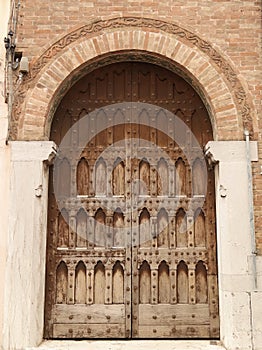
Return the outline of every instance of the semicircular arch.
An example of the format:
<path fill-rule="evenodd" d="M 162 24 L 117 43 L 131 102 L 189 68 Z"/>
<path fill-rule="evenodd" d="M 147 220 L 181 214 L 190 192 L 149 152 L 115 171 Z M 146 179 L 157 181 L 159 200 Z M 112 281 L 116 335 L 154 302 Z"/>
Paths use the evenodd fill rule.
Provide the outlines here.
<path fill-rule="evenodd" d="M 249 97 L 237 74 L 227 60 L 205 40 L 175 24 L 153 19 L 130 17 L 96 21 L 77 29 L 63 37 L 44 52 L 32 66 L 30 75 L 21 86 L 16 97 L 12 119 L 10 138 L 15 140 L 41 140 L 48 139 L 53 116 L 57 106 L 68 89 L 87 72 L 106 64 L 122 60 L 139 60 L 154 63 L 170 69 L 183 76 L 194 88 L 200 95 L 208 110 L 213 127 L 214 139 L 233 140 L 243 139 L 243 129 L 248 129 L 251 134 L 254 132 Z"/>

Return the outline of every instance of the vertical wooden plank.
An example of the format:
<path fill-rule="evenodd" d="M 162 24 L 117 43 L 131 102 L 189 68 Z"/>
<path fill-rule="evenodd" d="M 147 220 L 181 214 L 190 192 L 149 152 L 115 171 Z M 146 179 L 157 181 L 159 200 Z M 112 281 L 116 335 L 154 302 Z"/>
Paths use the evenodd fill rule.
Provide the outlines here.
<path fill-rule="evenodd" d="M 87 244 L 87 215 L 85 211 L 81 208 L 78 212 L 76 218 L 76 234 L 77 232 L 76 239 L 76 246 L 79 248 L 86 248 Z"/>
<path fill-rule="evenodd" d="M 113 268 L 112 287 L 112 303 L 115 304 L 123 304 L 124 302 L 124 271 L 122 266 L 119 261 L 117 262 L 116 262 Z"/>
<path fill-rule="evenodd" d="M 77 264 L 75 272 L 75 304 L 85 304 L 86 302 L 86 277 L 86 268 L 83 262 L 81 261 Z"/>
<path fill-rule="evenodd" d="M 110 249 L 114 246 L 114 234 L 113 229 L 114 231 L 113 224 L 113 217 L 112 215 L 108 215 L 106 218 L 106 225 L 105 229 L 106 235 L 106 246 L 109 250 Z"/>
<path fill-rule="evenodd" d="M 139 300 L 140 304 L 150 304 L 152 299 L 153 299 L 153 296 L 151 296 L 152 287 L 151 278 L 151 270 L 149 264 L 145 261 L 144 261 L 139 270 Z M 157 278 L 157 274 L 153 277 Z"/>
<path fill-rule="evenodd" d="M 201 160 L 197 158 L 194 162 L 193 165 L 192 173 L 193 173 L 192 179 L 193 191 L 193 195 L 205 195 L 206 193 L 206 189 L 207 181 L 205 169 L 205 163 Z"/>
<path fill-rule="evenodd" d="M 94 196 L 95 194 L 95 168 L 93 164 L 90 164 L 89 167 L 90 173 L 89 188 L 89 192 L 91 196 Z"/>
<path fill-rule="evenodd" d="M 113 194 L 112 178 L 113 174 L 113 166 L 112 168 L 111 164 L 107 164 L 106 171 L 106 172 L 108 175 L 106 178 L 106 193 L 108 196 L 112 196 Z M 111 173 L 111 178 L 110 176 Z"/>
<path fill-rule="evenodd" d="M 157 145 L 162 148 L 166 148 L 168 145 L 168 118 L 165 110 L 161 108 L 162 109 L 159 109 L 156 115 L 157 135 Z"/>
<path fill-rule="evenodd" d="M 68 295 L 68 270 L 66 265 L 62 260 L 58 266 L 56 270 L 56 303 L 59 304 L 65 304 L 67 303 Z"/>
<path fill-rule="evenodd" d="M 132 319 L 132 279 L 131 274 L 132 276 L 132 242 L 131 231 L 129 236 L 128 234 L 127 240 L 126 255 L 124 279 L 124 293 L 125 311 L 126 319 L 125 317 L 126 333 L 126 338 L 130 338 L 132 335 L 131 333 L 132 329 L 131 325 Z"/>
<path fill-rule="evenodd" d="M 172 268 L 171 270 L 170 268 L 170 303 L 172 304 L 176 304 L 177 302 L 177 270 Z"/>
<path fill-rule="evenodd" d="M 114 144 L 115 143 L 125 139 L 125 125 L 124 125 L 126 121 L 125 119 L 126 119 L 124 114 L 122 110 L 118 109 L 115 113 L 113 118 L 114 118 L 113 137 Z"/>
<path fill-rule="evenodd" d="M 135 155 L 131 146 L 130 139 L 132 130 L 131 123 L 131 119 L 132 111 L 131 109 L 127 111 L 126 119 L 125 136 L 127 141 L 125 150 L 126 154 L 125 165 L 126 163 L 125 172 L 125 192 L 124 190 L 126 201 L 125 206 L 126 214 L 123 221 L 121 224 L 127 227 L 126 233 L 125 242 L 126 252 L 124 282 L 125 315 L 126 335 L 127 338 L 130 338 L 132 329 L 131 327 L 132 317 L 131 319 L 132 311 L 132 283 L 131 279 L 133 259 L 136 257 L 132 257 L 132 249 L 134 244 L 133 240 L 132 225 L 133 217 L 131 209 L 133 205 L 133 195 L 131 186 L 132 184 L 132 177 L 133 171 L 132 162 Z M 131 72 L 126 73 L 130 76 Z M 131 98 L 131 91 L 129 91 L 130 96 Z"/>
<path fill-rule="evenodd" d="M 94 303 L 97 304 L 105 304 L 105 291 L 106 287 L 105 278 L 105 268 L 102 262 L 98 262 L 96 266 L 95 265 L 94 276 Z"/>
<path fill-rule="evenodd" d="M 181 208 L 177 211 L 176 218 L 176 246 L 180 248 L 181 247 L 185 248 L 188 247 L 187 226 L 187 220 L 185 211 Z"/>
<path fill-rule="evenodd" d="M 117 164 L 114 164 L 114 169 L 110 172 L 110 169 L 109 172 L 110 173 L 112 173 L 112 183 L 113 195 L 118 196 L 123 196 L 125 192 L 125 169 L 124 162 L 119 159 L 117 160 Z"/>
<path fill-rule="evenodd" d="M 71 193 L 71 179 L 72 169 L 69 161 L 66 157 L 56 164 L 57 169 L 55 173 L 55 175 L 59 178 L 55 178 L 55 183 L 56 187 L 55 188 L 58 198 L 65 198 L 70 197 Z"/>
<path fill-rule="evenodd" d="M 62 209 L 58 216 L 58 223 L 57 242 L 57 246 L 59 247 L 63 247 L 65 248 L 69 246 L 69 217 L 68 212 L 64 209 Z"/>
<path fill-rule="evenodd" d="M 151 245 L 151 239 L 150 222 L 150 215 L 147 209 L 145 208 L 144 208 L 140 215 L 139 220 L 139 241 L 140 247 L 152 246 Z"/>
<path fill-rule="evenodd" d="M 71 159 L 71 174 L 70 191 L 70 197 L 76 197 L 78 193 L 77 192 L 77 186 L 76 171 L 76 167 L 73 163 Z M 64 174 L 64 178 L 66 175 L 67 174 Z"/>
<path fill-rule="evenodd" d="M 157 143 L 157 133 L 156 126 L 157 128 L 156 119 L 156 114 L 158 110 L 158 107 L 154 108 L 156 109 L 153 109 L 150 115 L 150 139 L 152 143 L 156 145 Z"/>
<path fill-rule="evenodd" d="M 158 194 L 158 182 L 159 178 L 158 173 L 158 169 L 157 164 L 156 164 L 151 161 L 150 166 L 150 191 L 151 196 L 157 196 Z"/>
<path fill-rule="evenodd" d="M 177 269 L 177 302 L 183 304 L 188 304 L 189 300 L 188 291 L 189 291 L 188 274 L 188 268 L 184 261 L 181 261 L 178 266 Z"/>
<path fill-rule="evenodd" d="M 87 109 L 86 108 L 82 108 L 82 109 L 78 115 L 78 121 L 83 118 L 85 118 L 85 127 L 83 128 L 81 124 L 82 123 L 77 123 L 77 129 L 78 127 L 77 134 L 78 138 L 77 139 L 78 149 L 81 148 L 83 148 L 83 144 L 87 143 L 86 142 L 87 135 L 86 134 L 87 130 L 90 130 L 89 126 L 90 122 L 90 118 L 89 118 Z"/>
<path fill-rule="evenodd" d="M 113 218 L 113 246 L 116 247 L 125 247 L 126 245 L 126 240 L 124 228 L 124 216 L 119 207 L 114 213 Z"/>
<path fill-rule="evenodd" d="M 195 240 L 194 239 L 194 217 L 192 213 L 188 212 L 187 219 L 187 231 L 188 243 L 188 247 L 190 248 L 194 247 Z"/>
<path fill-rule="evenodd" d="M 162 207 L 158 214 L 157 221 L 157 246 L 159 247 L 168 248 L 169 246 L 169 226 L 168 215 L 165 209 L 163 208 Z"/>
<path fill-rule="evenodd" d="M 170 274 L 169 267 L 165 261 L 162 261 L 160 265 L 159 264 L 158 275 L 158 303 L 163 304 L 169 304 L 171 300 L 170 299 Z"/>
<path fill-rule="evenodd" d="M 157 186 L 158 184 L 157 194 L 161 196 L 168 196 L 169 194 L 169 171 L 167 163 L 164 159 L 165 158 L 161 158 L 158 163 L 157 169 L 158 171 Z"/>
<path fill-rule="evenodd" d="M 188 267 L 188 290 L 189 300 L 189 304 L 195 304 L 196 302 L 196 286 L 195 269 L 195 264 L 190 264 Z"/>
<path fill-rule="evenodd" d="M 154 267 L 151 271 L 151 304 L 158 304 L 158 271 L 157 267 Z"/>
<path fill-rule="evenodd" d="M 106 221 L 106 216 L 104 212 L 101 208 L 99 208 L 96 213 L 95 216 L 95 220 L 94 224 L 95 228 L 95 234 L 94 241 L 96 246 L 105 247 L 107 230 L 105 223 Z"/>
<path fill-rule="evenodd" d="M 88 248 L 92 248 L 94 246 L 95 238 L 95 234 L 94 221 L 94 217 L 92 216 L 91 215 L 89 211 L 88 221 L 87 219 L 88 224 L 87 229 Z"/>
<path fill-rule="evenodd" d="M 105 304 L 112 304 L 112 283 L 113 285 L 112 276 L 112 267 L 111 265 L 107 265 L 105 271 Z"/>
<path fill-rule="evenodd" d="M 145 147 L 145 146 L 150 139 L 150 133 L 151 129 L 149 125 L 150 125 L 150 116 L 147 110 L 148 109 L 143 109 L 139 115 L 139 119 L 138 117 L 139 123 L 139 142 L 141 147 Z"/>
<path fill-rule="evenodd" d="M 199 207 L 195 212 L 194 219 L 194 226 L 195 246 L 198 247 L 206 247 L 206 237 L 205 220 L 205 216 L 203 212 Z"/>
<path fill-rule="evenodd" d="M 169 237 L 170 245 L 170 249 L 175 249 L 176 245 L 176 217 L 174 216 L 170 216 L 169 219 L 170 224 L 169 227 Z"/>
<path fill-rule="evenodd" d="M 107 124 L 107 116 L 103 107 L 100 107 L 97 112 L 96 119 L 95 117 L 96 127 L 96 136 L 95 138 L 96 146 L 107 146 L 107 133 L 108 135 L 107 129 L 104 129 Z"/>
<path fill-rule="evenodd" d="M 215 275 L 208 275 L 208 297 L 209 301 L 210 317 L 210 337 L 217 338 L 219 337 L 219 314 L 218 295 L 217 276 Z"/>
<path fill-rule="evenodd" d="M 140 191 L 140 195 L 149 195 L 150 193 L 150 167 L 149 162 L 145 159 L 141 161 L 139 165 L 139 175 Z"/>
<path fill-rule="evenodd" d="M 155 217 L 151 217 L 150 220 L 150 227 L 152 240 L 151 238 L 151 244 L 152 248 L 156 248 L 158 243 L 158 225 L 157 218 Z"/>
<path fill-rule="evenodd" d="M 175 191 L 177 196 L 185 196 L 187 193 L 186 189 L 187 185 L 187 180 L 186 167 L 184 162 L 182 158 L 180 158 L 182 157 L 178 158 L 175 164 Z"/>
<path fill-rule="evenodd" d="M 94 288 L 94 270 L 89 266 L 86 272 L 87 274 L 87 296 L 86 303 L 90 305 L 93 304 Z"/>
<path fill-rule="evenodd" d="M 169 163 L 168 165 L 169 177 L 169 192 L 171 197 L 174 197 L 175 195 L 175 180 L 174 182 L 175 176 L 175 166 Z"/>
<path fill-rule="evenodd" d="M 71 263 L 70 263 L 68 267 L 68 299 L 67 303 L 70 304 L 74 304 L 75 296 L 75 265 Z"/>
<path fill-rule="evenodd" d="M 107 193 L 107 169 L 106 164 L 103 158 L 100 158 L 97 162 L 95 172 L 96 170 L 95 177 L 95 190 L 96 196 L 105 196 Z"/>
<path fill-rule="evenodd" d="M 70 213 L 69 222 L 69 246 L 72 250 L 73 249 L 76 247 L 76 215 L 75 211 L 71 211 Z"/>
<path fill-rule="evenodd" d="M 132 272 L 132 335 L 135 339 L 138 335 L 139 315 L 139 307 L 140 299 L 139 301 L 140 295 L 140 272 L 138 269 L 138 260 L 134 261 L 134 257 L 133 259 Z M 138 248 L 134 248 L 136 249 L 133 249 L 133 255 L 138 256 Z M 140 260 L 139 263 L 141 263 Z"/>
<path fill-rule="evenodd" d="M 82 157 L 78 163 L 77 168 L 76 175 L 77 187 L 77 191 L 78 195 L 88 195 L 89 193 L 89 168 L 88 163 L 84 157 Z"/>
<path fill-rule="evenodd" d="M 208 301 L 208 288 L 207 271 L 205 266 L 202 261 L 199 261 L 196 266 L 196 273 L 195 277 L 196 289 L 196 302 L 199 303 L 207 303 Z"/>
<path fill-rule="evenodd" d="M 156 86 L 156 76 L 155 72 L 151 71 L 150 74 L 150 96 L 151 97 L 147 96 L 153 100 L 156 98 L 157 91 Z"/>

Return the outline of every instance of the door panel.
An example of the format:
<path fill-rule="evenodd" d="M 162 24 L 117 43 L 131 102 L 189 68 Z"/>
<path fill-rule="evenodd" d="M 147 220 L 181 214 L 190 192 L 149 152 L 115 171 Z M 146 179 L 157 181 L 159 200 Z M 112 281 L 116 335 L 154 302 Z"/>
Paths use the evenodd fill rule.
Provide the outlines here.
<path fill-rule="evenodd" d="M 214 194 L 214 183 L 212 170 L 207 173 L 207 194 L 205 198 L 203 162 L 195 156 L 195 145 L 189 132 L 184 134 L 185 144 L 191 146 L 189 152 L 176 142 L 182 138 L 170 113 L 176 114 L 193 132 L 202 148 L 211 137 L 212 131 L 208 115 L 202 102 L 192 87 L 176 74 L 154 65 L 131 62 L 110 65 L 89 74 L 75 84 L 62 100 L 55 115 L 50 137 L 59 145 L 70 127 L 70 155 L 60 160 L 61 165 L 58 177 L 59 189 L 66 195 L 56 199 L 53 186 L 54 170 L 50 170 L 45 323 L 45 338 L 219 338 L 219 330 Z M 87 114 L 91 116 L 86 120 L 93 135 L 82 150 L 79 143 L 83 132 L 75 123 Z M 113 124 L 106 124 L 111 119 Z"/>

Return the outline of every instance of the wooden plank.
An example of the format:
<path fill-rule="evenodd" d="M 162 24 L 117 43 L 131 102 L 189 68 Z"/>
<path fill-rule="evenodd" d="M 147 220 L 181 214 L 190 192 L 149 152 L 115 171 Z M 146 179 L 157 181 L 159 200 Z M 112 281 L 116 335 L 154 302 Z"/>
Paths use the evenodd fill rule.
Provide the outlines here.
<path fill-rule="evenodd" d="M 214 337 L 219 337 L 219 311 L 218 298 L 217 277 L 216 275 L 209 275 L 208 278 L 208 282 L 209 290 L 208 295 L 209 293 L 209 299 L 210 317 L 211 333 L 211 337 L 216 338 Z"/>
<path fill-rule="evenodd" d="M 92 270 L 87 270 L 87 304 L 93 304 L 93 297 L 94 291 L 93 293 L 94 279 L 94 271 Z"/>
<path fill-rule="evenodd" d="M 196 338 L 200 338 L 204 339 L 210 337 L 210 330 L 208 325 L 170 325 L 164 325 L 158 326 L 139 326 L 138 333 L 138 338 L 174 338 L 172 339 L 187 338 L 192 339 Z"/>
<path fill-rule="evenodd" d="M 132 335 L 137 335 L 138 333 L 138 314 L 139 296 L 140 292 L 139 287 L 140 287 L 139 283 L 140 277 L 139 279 L 138 260 L 138 250 L 137 248 L 133 248 L 132 269 Z"/>
<path fill-rule="evenodd" d="M 53 338 L 73 338 L 77 339 L 84 338 L 125 338 L 125 329 L 124 325 L 112 324 L 106 325 L 108 324 L 67 324 L 55 323 L 53 326 Z"/>
<path fill-rule="evenodd" d="M 210 324 L 209 315 L 209 308 L 208 304 L 200 304 L 196 305 L 192 304 L 180 304 L 172 305 L 166 304 L 162 305 L 160 304 L 156 305 L 142 304 L 139 307 L 139 325 L 159 325 L 163 324 L 163 322 L 167 325 L 182 324 L 195 325 L 197 324 L 206 325 Z"/>
<path fill-rule="evenodd" d="M 105 270 L 106 287 L 105 290 L 105 303 L 108 304 L 112 304 L 112 268 L 110 267 Z"/>
<path fill-rule="evenodd" d="M 195 268 L 194 264 L 190 264 L 189 266 L 188 277 L 188 287 L 189 303 L 191 304 L 195 304 L 196 302 L 196 294 L 195 277 Z"/>
<path fill-rule="evenodd" d="M 68 271 L 68 304 L 74 304 L 74 302 L 75 296 L 74 298 L 75 290 L 75 268 L 70 266 L 69 270 Z"/>
<path fill-rule="evenodd" d="M 69 245 L 70 249 L 74 249 L 75 248 L 76 238 L 76 219 L 74 215 L 70 215 L 69 222 L 70 220 L 69 229 L 70 232 L 69 237 Z"/>
<path fill-rule="evenodd" d="M 171 269 L 173 270 L 170 270 L 170 292 L 171 300 L 171 304 L 176 304 L 177 300 L 177 290 L 176 286 L 177 278 L 177 271 L 175 269 Z"/>
<path fill-rule="evenodd" d="M 151 303 L 153 304 L 157 304 L 158 302 L 158 270 L 154 269 L 152 270 L 151 271 Z"/>
<path fill-rule="evenodd" d="M 76 305 L 55 304 L 53 310 L 53 316 L 55 323 L 71 323 L 69 324 L 76 323 L 98 324 L 109 323 L 107 324 L 114 323 L 125 324 L 125 304 L 105 305 L 100 304 L 86 305 Z"/>

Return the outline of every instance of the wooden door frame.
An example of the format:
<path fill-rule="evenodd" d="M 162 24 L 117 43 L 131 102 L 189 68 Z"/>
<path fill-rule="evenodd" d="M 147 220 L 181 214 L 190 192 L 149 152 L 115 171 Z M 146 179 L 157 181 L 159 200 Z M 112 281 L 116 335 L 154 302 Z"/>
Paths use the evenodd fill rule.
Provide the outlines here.
<path fill-rule="evenodd" d="M 121 109 L 122 107 L 124 111 L 130 109 L 139 114 L 131 120 L 134 123 L 138 122 L 141 113 L 148 109 L 150 111 L 152 107 L 154 110 L 148 113 L 151 114 L 152 123 L 161 111 L 165 116 L 160 125 L 157 121 L 155 127 L 157 127 L 156 132 L 149 133 L 146 137 L 150 138 L 147 140 L 157 144 L 159 148 L 161 144 L 165 148 L 168 147 L 169 152 L 173 152 L 172 156 L 174 160 L 180 159 L 181 155 L 184 159 L 188 158 L 189 153 L 184 143 L 188 138 L 183 137 L 183 140 L 178 137 L 176 140 L 178 134 L 174 130 L 179 130 L 183 128 L 183 125 L 186 128 L 184 114 L 177 118 L 172 112 L 164 109 L 175 110 L 180 107 L 179 103 L 182 97 L 179 97 L 183 93 L 183 99 L 185 102 L 187 99 L 189 101 L 187 107 L 189 113 L 188 119 L 190 119 L 189 127 L 192 129 L 192 132 L 196 132 L 196 135 L 202 135 L 197 137 L 200 145 L 196 149 L 192 141 L 194 157 L 202 157 L 202 147 L 206 141 L 212 139 L 212 128 L 208 119 L 208 115 L 198 95 L 190 85 L 177 75 L 157 65 L 152 65 L 150 63 L 133 63 L 129 61 L 122 63 L 111 64 L 104 68 L 96 70 L 90 74 L 84 76 L 68 93 L 59 106 L 52 126 L 51 138 L 60 144 L 60 140 L 56 131 L 62 128 L 60 123 L 63 121 L 64 109 L 70 102 L 71 110 L 75 110 L 77 106 L 77 110 L 82 110 L 83 107 L 89 106 L 91 111 L 95 100 L 96 104 L 99 107 L 99 103 L 102 104 L 103 99 L 106 99 L 107 104 L 109 104 L 105 111 L 112 109 L 112 111 Z M 215 230 L 214 226 L 213 212 L 214 212 L 214 200 L 213 187 L 208 190 L 212 195 L 207 197 L 206 205 L 204 206 L 204 212 L 208 213 L 208 220 L 204 219 L 205 222 L 205 241 L 200 246 L 194 243 L 194 229 L 191 230 L 191 235 L 189 234 L 191 224 L 188 223 L 193 222 L 192 215 L 194 216 L 196 213 L 197 207 L 199 207 L 205 203 L 199 201 L 202 196 L 195 196 L 195 191 L 193 195 L 189 189 L 190 177 L 189 173 L 192 171 L 187 170 L 187 187 L 188 187 L 185 194 L 190 202 L 192 200 L 192 209 L 194 214 L 188 212 L 187 224 L 188 238 L 185 246 L 184 243 L 180 246 L 188 252 L 179 254 L 179 245 L 173 244 L 169 246 L 164 246 L 165 249 L 161 251 L 164 252 L 165 260 L 168 261 L 168 254 L 173 256 L 172 262 L 168 262 L 168 266 L 174 270 L 176 270 L 179 262 L 175 257 L 179 255 L 180 260 L 186 260 L 182 257 L 183 254 L 188 255 L 186 267 L 191 273 L 187 272 L 188 275 L 190 274 L 190 290 L 188 286 L 186 286 L 186 290 L 189 289 L 186 294 L 186 300 L 182 309 L 187 310 L 186 315 L 182 316 L 180 308 L 182 305 L 174 305 L 178 303 L 181 304 L 181 301 L 177 300 L 176 294 L 172 294 L 172 300 L 170 299 L 171 308 L 177 311 L 172 311 L 178 315 L 177 320 L 169 320 L 168 330 L 160 328 L 162 336 L 178 338 L 184 334 L 184 337 L 195 338 L 201 336 L 207 338 L 208 334 L 212 338 L 218 338 L 218 297 L 217 297 L 216 264 L 216 245 L 214 236 L 210 232 Z M 73 327 L 73 321 L 71 321 L 72 324 L 71 334 L 69 328 L 71 327 L 70 324 L 66 324 L 71 322 L 64 319 L 59 318 L 59 312 L 65 312 L 65 308 L 69 306 L 64 305 L 63 311 L 59 305 L 54 305 L 59 303 L 74 304 L 74 296 L 72 291 L 74 290 L 74 278 L 69 277 L 75 272 L 71 255 L 62 259 L 68 259 L 66 270 L 66 277 L 68 275 L 68 282 L 71 285 L 70 294 L 66 301 L 55 302 L 55 297 L 52 297 L 52 305 L 56 308 L 60 307 L 55 321 L 47 322 L 47 332 L 45 333 L 47 338 L 54 337 L 58 334 L 57 332 L 53 333 L 52 329 L 55 327 L 56 330 L 58 326 L 61 332 L 61 326 L 65 331 L 59 333 L 58 337 L 72 337 L 72 338 L 81 336 L 81 333 L 84 337 L 83 332 L 79 332 Z M 112 73 L 124 70 L 129 73 L 126 78 L 132 79 L 132 73 L 134 81 L 130 81 L 128 85 L 127 95 L 113 95 L 113 91 L 118 91 L 114 85 L 112 89 L 111 95 L 107 95 L 106 89 L 105 93 L 103 88 L 96 90 L 96 79 L 99 79 L 99 82 L 104 76 L 109 76 L 112 80 L 111 85 L 115 80 L 111 76 Z M 198 268 L 196 266 L 198 261 L 204 263 L 203 267 L 207 274 L 208 269 L 208 278 L 207 279 L 208 301 L 204 302 L 206 304 L 205 307 L 200 305 L 196 300 L 195 271 Z M 48 245 L 53 246 L 48 255 L 48 261 L 52 261 L 52 265 L 48 263 L 47 273 L 55 272 L 57 265 L 62 257 L 59 255 L 59 261 L 57 262 L 56 240 L 53 240 L 52 237 L 56 237 L 56 229 L 52 222 L 56 223 L 57 216 L 55 211 L 51 209 L 49 219 L 49 231 L 53 231 L 54 235 L 48 238 Z M 137 336 L 154 337 L 158 331 L 155 328 L 159 321 L 152 321 L 152 316 L 148 319 L 151 320 L 151 325 L 149 321 L 145 321 L 145 318 L 141 326 L 141 331 L 143 335 L 138 335 L 138 330 L 133 330 Z M 86 96 L 87 99 L 84 104 L 78 103 L 76 107 L 74 101 L 76 101 L 80 93 L 86 85 L 87 80 L 91 82 L 89 84 L 91 84 L 92 98 Z M 161 302 L 159 304 L 157 299 L 157 288 L 153 289 L 155 285 L 150 287 L 152 297 L 151 304 L 154 304 L 151 309 L 154 309 L 154 312 L 159 313 L 158 309 L 162 308 Z M 131 95 L 134 102 L 131 102 L 131 105 L 126 105 L 128 102 L 122 102 L 118 104 L 110 104 L 110 98 L 117 101 L 119 97 L 124 101 Z M 192 319 L 191 314 L 201 312 L 206 321 L 202 321 L 203 327 L 201 327 L 200 321 Z M 155 197 L 158 192 L 153 180 L 150 183 L 151 187 L 151 194 L 155 200 L 155 207 L 159 206 L 156 204 L 158 201 Z M 155 255 L 160 252 L 154 252 L 154 247 L 158 246 L 154 240 L 154 245 L 152 241 L 153 256 L 152 258 L 154 267 L 151 266 L 151 269 L 156 269 L 157 260 Z M 167 205 L 170 211 L 171 209 L 169 202 L 177 203 L 176 200 L 180 194 L 177 192 L 170 197 L 167 204 L 166 200 L 165 205 Z M 50 287 L 52 290 L 50 294 L 54 294 L 55 286 L 54 278 L 48 277 L 50 284 L 47 285 L 47 288 Z M 139 88 L 139 79 L 145 84 L 146 94 L 142 93 L 142 95 L 139 94 L 142 90 Z M 47 310 L 47 320 L 49 314 L 51 317 L 52 314 L 51 308 L 48 306 L 50 299 L 47 298 L 46 310 Z M 89 335 L 85 333 L 85 337 L 96 337 L 94 331 L 89 330 Z M 186 168 L 192 167 L 191 160 L 188 159 L 186 161 Z M 140 307 L 133 306 L 133 310 L 139 313 L 139 309 L 145 306 L 141 304 Z M 186 208 L 187 206 L 180 197 L 180 206 Z M 75 239 L 71 240 L 69 247 L 72 247 L 74 250 L 75 244 L 74 241 Z M 92 121 L 92 114 L 94 119 L 96 118 L 96 113 L 90 112 L 90 117 Z M 138 102 L 143 98 L 151 104 Z M 134 129 L 136 137 L 141 137 L 141 134 L 138 134 L 138 130 Z M 147 81 L 142 78 L 144 73 L 147 72 Z M 134 83 L 134 91 L 130 94 L 130 85 L 133 86 Z M 171 130 L 173 129 L 173 134 L 165 130 L 165 126 Z M 90 163 L 87 155 L 90 151 L 86 151 L 84 153 L 87 160 Z M 76 208 L 73 209 L 72 220 L 74 220 Z M 173 291 L 176 291 L 176 283 L 173 281 Z M 165 130 L 166 140 L 160 138 L 160 133 L 162 138 Z M 195 125 L 196 121 L 195 111 L 202 111 L 196 113 L 198 126 Z M 74 171 L 71 171 L 71 182 L 74 177 Z M 138 294 L 135 288 L 133 288 L 133 292 L 137 297 Z M 91 151 L 96 144 L 96 140 L 94 146 L 93 143 L 90 144 Z M 126 136 L 128 138 L 130 131 L 125 130 Z M 108 148 L 111 143 L 104 143 L 98 145 L 107 145 Z M 68 128 L 74 124 L 70 124 L 71 118 L 68 118 L 69 121 Z M 109 337 L 111 333 L 105 333 L 105 338 Z M 182 148 L 185 153 L 183 156 L 180 154 Z M 72 169 L 74 169 L 74 160 L 70 161 L 73 166 Z M 138 300 L 134 302 L 134 305 L 140 304 Z M 180 151 L 177 150 L 177 144 L 181 147 Z M 181 130 L 181 135 L 184 135 L 185 130 Z M 76 192 L 73 190 L 74 184 L 72 183 L 72 193 Z M 128 194 L 130 190 L 128 190 L 126 200 L 129 198 Z M 50 207 L 56 203 L 50 202 Z M 148 79 L 148 70 L 151 78 Z M 133 323 L 138 327 L 138 322 Z M 127 166 L 127 170 L 130 168 L 130 164 Z M 175 248 L 178 247 L 178 251 L 175 252 Z M 180 276 L 180 270 L 178 270 L 178 276 Z M 104 81 L 104 84 L 107 84 L 107 80 Z M 63 153 L 60 146 L 60 153 Z M 173 215 L 176 215 L 172 208 Z M 167 249 L 170 249 L 170 252 L 167 253 Z M 154 272 L 153 275 L 157 275 L 157 272 Z M 62 157 L 67 157 L 66 153 Z M 127 184 L 132 182 L 127 180 Z M 152 85 L 152 82 L 155 81 L 155 84 Z M 73 94 L 75 97 L 71 100 Z M 111 136 L 108 139 L 111 142 Z M 92 317 L 92 323 L 95 322 Z M 214 182 L 210 179 L 211 184 Z M 164 83 L 160 83 L 160 81 L 164 81 Z M 159 137 L 161 141 L 157 141 Z M 87 269 L 91 269 L 90 265 Z M 123 91 L 126 84 L 123 86 Z M 141 158 L 141 153 L 138 158 Z M 156 213 L 151 215 L 156 216 Z M 134 262 L 134 267 L 137 263 Z M 145 329 L 148 329 L 147 334 Z M 152 151 L 150 146 L 150 153 Z M 51 191 L 51 198 L 53 198 Z M 108 90 L 111 91 L 109 86 Z M 151 174 L 150 177 L 155 175 Z M 182 318 L 179 317 L 180 313 Z M 122 80 L 119 81 L 122 84 Z M 99 98 L 102 100 L 99 102 Z M 103 112 L 103 106 L 101 110 Z M 88 126 L 88 120 L 86 122 Z M 135 314 L 138 319 L 138 315 Z M 176 327 L 170 327 L 176 325 Z M 162 101 L 163 99 L 167 102 Z M 51 251 L 54 250 L 53 254 Z M 59 252 L 62 254 L 60 249 Z M 107 288 L 111 287 L 108 285 Z M 154 103 L 157 105 L 152 105 Z M 75 309 L 77 305 L 74 306 Z M 174 271 L 172 272 L 175 275 Z"/>

